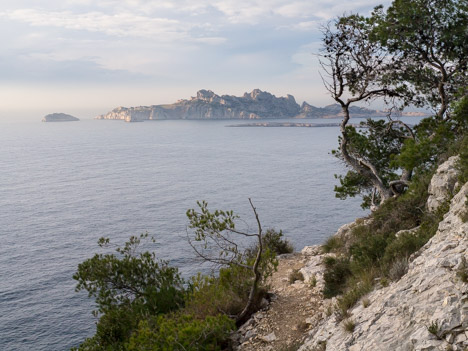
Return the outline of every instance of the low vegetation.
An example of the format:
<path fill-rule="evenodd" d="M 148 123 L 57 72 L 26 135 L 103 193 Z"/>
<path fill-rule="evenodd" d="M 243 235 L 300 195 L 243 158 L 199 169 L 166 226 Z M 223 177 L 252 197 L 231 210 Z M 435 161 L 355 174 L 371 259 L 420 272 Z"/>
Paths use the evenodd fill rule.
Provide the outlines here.
<path fill-rule="evenodd" d="M 407 271 L 409 258 L 425 244 L 436 233 L 439 223 L 449 208 L 449 203 L 442 204 L 435 213 L 429 212 L 426 207 L 430 180 L 438 165 L 453 155 L 460 155 L 460 160 L 457 167 L 460 171 L 460 182 L 466 182 L 468 173 L 467 129 L 468 123 L 468 113 L 464 115 L 459 115 L 460 111 L 466 113 L 465 109 L 468 104 L 467 96 L 458 103 L 452 118 L 459 123 L 460 134 L 454 134 L 450 136 L 450 143 L 440 149 L 431 162 L 424 158 L 424 166 L 416 163 L 419 172 L 414 175 L 411 183 L 406 191 L 402 195 L 388 199 L 372 213 L 368 220 L 353 227 L 350 234 L 346 236 L 346 240 L 340 237 L 333 237 L 327 240 L 323 246 L 323 252 L 335 254 L 324 259 L 326 270 L 324 276 L 325 286 L 323 292 L 325 298 L 337 297 L 337 311 L 342 318 L 346 318 L 348 309 L 353 306 L 379 282 L 381 286 L 386 286 L 392 282 L 401 278 Z M 431 130 L 433 138 L 439 138 L 438 133 L 446 133 L 446 128 Z M 411 157 L 408 153 L 405 157 Z"/>
<path fill-rule="evenodd" d="M 349 319 L 348 319 L 344 321 L 343 324 L 344 329 L 348 332 L 351 333 L 354 331 L 356 324 L 353 320 Z"/>
<path fill-rule="evenodd" d="M 304 281 L 304 277 L 302 273 L 297 269 L 294 269 L 289 275 L 288 279 L 290 284 L 292 284 L 296 282 L 297 281 Z"/>
<path fill-rule="evenodd" d="M 86 339 L 75 351 L 124 350 L 223 350 L 229 348 L 229 336 L 238 323 L 260 308 L 262 299 L 266 297 L 266 280 L 276 268 L 278 254 L 291 253 L 293 248 L 280 231 L 269 229 L 263 233 L 255 208 L 251 205 L 258 225 L 258 231 L 253 233 L 241 232 L 235 223 L 238 218 L 232 211 L 208 211 L 206 202 L 201 202 L 198 211 L 189 210 L 187 214 L 193 234 L 190 242 L 200 257 L 222 265 L 216 275 L 198 275 L 187 280 L 182 279 L 177 269 L 166 262 L 157 258 L 154 252 L 142 250 L 143 246 L 148 248 L 153 240 L 146 234 L 131 237 L 123 246 L 115 246 L 109 239 L 101 238 L 98 243 L 101 248 L 112 252 L 96 255 L 80 264 L 74 278 L 77 282 L 76 291 L 86 290 L 98 307 L 93 313 L 98 319 L 95 336 Z M 241 243 L 232 237 L 243 234 L 258 239 L 256 243 L 241 251 Z M 225 240 L 214 256 L 210 240 L 218 244 Z"/>
<path fill-rule="evenodd" d="M 467 283 L 468 283 L 468 265 L 467 261 L 465 257 L 462 257 L 462 261 L 457 271 L 457 275 L 462 282 Z"/>
<path fill-rule="evenodd" d="M 442 339 L 442 336 L 441 336 L 439 323 L 436 321 L 432 321 L 430 325 L 427 326 L 427 330 L 432 334 L 438 338 L 436 339 Z"/>

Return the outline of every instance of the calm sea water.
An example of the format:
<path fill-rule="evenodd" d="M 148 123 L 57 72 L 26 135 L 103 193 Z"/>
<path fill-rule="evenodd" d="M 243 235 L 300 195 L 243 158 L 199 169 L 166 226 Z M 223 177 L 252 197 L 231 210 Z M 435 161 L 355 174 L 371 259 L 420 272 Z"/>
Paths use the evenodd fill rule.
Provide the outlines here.
<path fill-rule="evenodd" d="M 211 208 L 232 209 L 248 222 L 253 223 L 247 198 L 252 198 L 264 227 L 281 228 L 297 249 L 321 242 L 343 224 L 362 214 L 358 200 L 340 201 L 333 196 L 334 174 L 343 171 L 343 165 L 328 153 L 337 145 L 338 128 L 227 128 L 231 121 L 160 121 L 128 124 L 118 121 L 83 121 L 70 123 L 45 123 L 35 122 L 13 123 L 1 122 L 0 128 L 0 350 L 66 350 L 79 344 L 85 337 L 93 335 L 95 327 L 91 312 L 93 305 L 84 292 L 74 293 L 75 282 L 72 278 L 78 264 L 98 251 L 96 242 L 100 236 L 110 237 L 114 242 L 122 243 L 131 235 L 148 232 L 156 238 L 158 256 L 181 268 L 184 275 L 194 274 L 200 267 L 193 263 L 194 256 L 185 239 L 187 221 L 184 211 L 195 206 L 197 200 L 207 200 Z"/>

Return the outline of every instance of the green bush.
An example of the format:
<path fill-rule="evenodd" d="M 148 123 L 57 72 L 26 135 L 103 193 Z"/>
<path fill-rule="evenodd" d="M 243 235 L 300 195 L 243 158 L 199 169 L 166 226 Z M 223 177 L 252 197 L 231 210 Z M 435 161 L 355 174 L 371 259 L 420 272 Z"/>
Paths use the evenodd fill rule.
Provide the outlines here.
<path fill-rule="evenodd" d="M 342 319 L 348 316 L 348 310 L 356 304 L 361 298 L 372 290 L 374 277 L 374 273 L 371 269 L 369 272 L 361 273 L 359 277 L 355 277 L 349 280 L 346 290 L 337 300 L 337 304 L 339 315 Z"/>
<path fill-rule="evenodd" d="M 358 272 L 366 269 L 373 266 L 377 262 L 381 259 L 384 254 L 387 243 L 385 236 L 381 233 L 366 233 L 366 235 L 360 238 L 361 240 L 355 242 L 350 248 L 350 254 L 353 259 L 351 264 L 352 270 Z"/>
<path fill-rule="evenodd" d="M 345 318 L 348 310 L 364 295 L 370 291 L 375 283 L 375 278 L 380 278 L 381 283 L 388 282 L 387 277 L 398 280 L 406 271 L 408 257 L 423 246 L 437 231 L 438 224 L 444 214 L 448 209 L 447 204 L 441 207 L 436 214 L 427 213 L 426 206 L 428 195 L 427 191 L 434 169 L 426 170 L 414 178 L 406 193 L 396 198 L 389 199 L 371 215 L 371 220 L 364 224 L 353 227 L 345 242 L 340 238 L 332 237 L 322 246 L 325 252 L 332 251 L 340 254 L 339 258 L 329 257 L 325 259 L 325 287 L 323 293 L 325 298 L 341 295 L 338 299 L 337 308 L 341 318 Z M 401 230 L 412 229 L 419 226 L 418 230 L 411 233 L 404 233 L 397 238 L 395 234 Z"/>
<path fill-rule="evenodd" d="M 432 334 L 437 337 L 437 339 L 441 340 L 442 339 L 441 334 L 440 326 L 438 322 L 439 321 L 432 321 L 430 325 L 428 327 L 427 325 L 427 330 Z"/>
<path fill-rule="evenodd" d="M 129 351 L 212 351 L 225 349 L 227 345 L 227 341 L 231 331 L 235 329 L 235 322 L 224 315 L 209 316 L 204 319 L 197 319 L 189 315 L 184 315 L 176 314 L 174 315 L 164 315 L 156 317 L 147 321 L 142 321 L 137 330 L 130 339 L 127 349 Z"/>
<path fill-rule="evenodd" d="M 278 232 L 273 229 L 268 229 L 265 233 L 262 238 L 262 242 L 265 247 L 268 248 L 277 255 L 291 253 L 295 250 L 289 241 L 283 238 L 283 234 L 281 230 Z"/>
<path fill-rule="evenodd" d="M 465 136 L 461 143 L 460 142 L 459 154 L 460 158 L 458 164 L 458 168 L 460 172 L 459 180 L 461 184 L 468 182 L 468 136 Z"/>
<path fill-rule="evenodd" d="M 330 298 L 342 293 L 343 293 L 346 287 L 346 281 L 351 275 L 350 262 L 348 258 L 340 258 L 326 257 L 324 261 L 325 267 L 324 279 L 325 283 L 323 294 L 325 298 Z"/>
<path fill-rule="evenodd" d="M 236 266 L 221 268 L 218 276 L 205 276 L 199 275 L 191 279 L 189 286 L 190 293 L 188 295 L 185 310 L 188 314 L 192 314 L 199 318 L 204 318 L 210 315 L 215 315 L 223 313 L 229 316 L 235 316 L 239 314 L 246 305 L 252 282 L 252 271 Z M 254 307 L 258 306 L 265 293 L 265 289 L 258 289 Z"/>
<path fill-rule="evenodd" d="M 329 237 L 322 246 L 322 248 L 323 252 L 327 253 L 334 252 L 338 252 L 343 248 L 344 244 L 343 239 L 340 237 L 334 235 L 330 237 Z"/>
<path fill-rule="evenodd" d="M 161 314 L 176 310 L 183 306 L 185 295 L 184 282 L 180 277 L 177 269 L 169 266 L 167 262 L 156 259 L 155 254 L 147 251 L 138 253 L 141 240 L 148 239 L 148 235 L 144 234 L 139 237 L 132 236 L 124 245 L 115 249 L 116 253 L 106 254 L 98 254 L 80 264 L 73 278 L 78 281 L 76 291 L 86 290 L 89 297 L 94 297 L 97 307 L 95 315 L 100 317 L 98 322 L 95 336 L 87 341 L 78 349 L 82 350 L 119 349 L 126 342 L 140 321 L 151 315 Z M 110 246 L 109 239 L 101 238 L 98 244 L 102 247 Z"/>
<path fill-rule="evenodd" d="M 457 275 L 463 283 L 468 283 L 468 265 L 467 261 L 465 257 L 462 257 L 462 260 L 460 265 L 458 269 L 457 270 Z"/>

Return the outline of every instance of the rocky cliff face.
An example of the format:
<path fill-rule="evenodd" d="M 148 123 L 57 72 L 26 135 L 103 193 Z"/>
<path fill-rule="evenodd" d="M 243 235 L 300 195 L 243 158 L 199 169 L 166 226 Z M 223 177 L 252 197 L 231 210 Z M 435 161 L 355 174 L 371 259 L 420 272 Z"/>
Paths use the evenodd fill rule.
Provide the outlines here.
<path fill-rule="evenodd" d="M 408 272 L 398 281 L 388 286 L 373 291 L 365 298 L 371 303 L 367 308 L 360 303 L 350 310 L 351 318 L 356 325 L 352 332 L 345 331 L 343 322 L 334 314 L 323 319 L 310 332 L 300 351 L 313 350 L 358 351 L 376 350 L 389 351 L 403 351 L 456 350 L 464 351 L 468 349 L 468 282 L 460 276 L 460 272 L 468 272 L 468 224 L 466 220 L 468 209 L 468 182 L 458 192 L 450 202 L 450 209 L 439 226 L 436 235 L 418 252 L 411 257 Z M 446 190 L 447 183 L 454 185 L 456 177 L 451 171 L 452 176 L 447 176 L 450 165 L 455 161 L 451 159 L 440 167 L 431 185 L 431 190 L 436 193 L 450 195 Z M 441 177 L 447 177 L 443 183 L 436 180 Z"/>
<path fill-rule="evenodd" d="M 428 191 L 429 193 L 427 204 L 429 211 L 434 212 L 445 202 L 454 195 L 453 193 L 457 186 L 458 185 L 457 180 L 459 172 L 455 165 L 460 158 L 457 156 L 452 156 L 448 160 L 438 167 L 437 171 L 432 178 Z"/>
<path fill-rule="evenodd" d="M 73 116 L 63 113 L 52 113 L 54 114 L 49 114 L 45 116 L 42 120 L 42 122 L 60 122 L 75 121 L 79 121 L 79 119 Z"/>
<path fill-rule="evenodd" d="M 95 119 L 117 119 L 132 122 L 148 120 L 179 119 L 259 119 L 274 118 L 278 119 L 289 118 L 332 118 L 341 116 L 341 108 L 337 105 L 332 105 L 322 108 L 318 108 L 305 103 L 300 107 L 293 96 L 277 97 L 267 92 L 256 89 L 250 93 L 246 93 L 240 97 L 225 95 L 219 96 L 209 90 L 199 90 L 196 96 L 188 100 L 182 100 L 170 105 L 160 105 L 133 107 L 129 108 L 119 107 L 106 114 L 98 116 Z M 351 107 L 352 116 L 357 117 L 384 116 L 384 112 L 355 107 Z"/>
<path fill-rule="evenodd" d="M 284 350 L 319 351 L 468 351 L 468 182 L 462 187 L 456 184 L 457 174 L 454 167 L 456 156 L 441 165 L 433 178 L 429 189 L 434 198 L 429 198 L 427 205 L 436 207 L 447 202 L 456 193 L 450 202 L 450 207 L 438 227 L 438 231 L 427 244 L 409 258 L 408 271 L 402 278 L 385 287 L 378 286 L 349 310 L 349 318 L 355 325 L 352 331 L 345 330 L 345 323 L 334 310 L 336 298 L 324 300 L 321 292 L 324 287 L 324 257 L 334 254 L 323 254 L 320 246 L 306 247 L 299 253 L 280 258 L 279 270 L 273 274 L 270 288 L 273 298 L 269 305 L 257 313 L 233 335 L 235 349 L 242 351 L 263 351 Z M 335 235 L 349 241 L 352 228 L 359 224 L 365 224 L 372 219 L 359 219 L 352 223 L 342 226 Z M 288 282 L 290 275 L 295 269 L 302 273 L 303 281 Z"/>

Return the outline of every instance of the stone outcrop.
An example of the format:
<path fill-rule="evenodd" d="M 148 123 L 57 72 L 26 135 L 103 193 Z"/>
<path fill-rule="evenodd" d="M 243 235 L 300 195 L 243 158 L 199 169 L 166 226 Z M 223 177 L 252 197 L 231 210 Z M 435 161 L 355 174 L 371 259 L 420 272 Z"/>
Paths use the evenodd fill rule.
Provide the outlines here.
<path fill-rule="evenodd" d="M 300 118 L 328 118 L 341 117 L 341 107 L 337 105 L 330 105 L 323 108 L 314 107 L 306 103 L 299 105 L 293 96 L 277 97 L 267 92 L 256 89 L 239 97 L 228 95 L 220 96 L 209 90 L 199 90 L 195 96 L 188 100 L 180 100 L 173 104 L 132 107 L 119 107 L 106 114 L 98 116 L 95 119 L 115 119 L 133 122 L 148 120 L 187 119 L 271 119 Z M 351 107 L 351 117 L 365 117 L 386 116 L 385 112 L 358 107 Z"/>
<path fill-rule="evenodd" d="M 73 116 L 63 113 L 51 113 L 53 114 L 49 114 L 44 117 L 43 116 L 42 122 L 62 122 L 75 121 L 79 121 L 79 119 Z"/>
<path fill-rule="evenodd" d="M 463 221 L 463 214 L 467 211 L 468 187 L 467 182 L 450 202 L 450 209 L 440 224 L 436 235 L 417 253 L 411 257 L 407 273 L 398 281 L 370 293 L 365 297 L 371 304 L 365 308 L 361 302 L 350 310 L 350 319 L 356 324 L 352 332 L 346 331 L 342 323 L 334 313 L 320 321 L 319 325 L 310 331 L 308 338 L 299 350 L 365 351 L 370 350 L 393 351 L 466 350 L 468 346 L 468 284 L 459 277 L 459 272 L 467 269 L 466 264 L 468 257 L 468 222 Z"/>
<path fill-rule="evenodd" d="M 271 284 L 272 302 L 257 313 L 235 333 L 236 349 L 240 351 L 269 351 L 287 349 L 308 351 L 468 351 L 468 223 L 468 182 L 461 188 L 455 184 L 453 171 L 457 158 L 452 158 L 440 166 L 431 184 L 431 191 L 438 195 L 437 201 L 444 204 L 451 199 L 449 209 L 440 223 L 436 234 L 418 251 L 408 258 L 407 272 L 398 280 L 385 287 L 379 285 L 349 310 L 349 318 L 343 321 L 335 310 L 337 298 L 323 299 L 322 293 L 324 286 L 324 258 L 334 254 L 326 254 L 320 246 L 307 246 L 299 253 L 280 257 L 279 269 L 272 277 Z M 350 234 L 356 225 L 367 224 L 371 219 L 363 218 L 341 227 L 334 236 L 347 244 L 353 241 Z M 289 282 L 288 277 L 295 269 L 302 273 L 303 281 Z M 397 235 L 415 232 L 417 228 L 398 232 Z M 345 322 L 352 322 L 355 329 L 345 328 Z M 459 190 L 452 199 L 454 189 Z M 429 198 L 428 206 L 434 201 Z M 452 184 L 446 188 L 445 182 Z"/>
<path fill-rule="evenodd" d="M 457 186 L 457 181 L 459 174 L 459 172 L 456 167 L 459 157 L 457 156 L 452 156 L 445 162 L 439 166 L 434 176 L 433 176 L 428 190 L 429 196 L 427 203 L 428 209 L 430 212 L 434 212 L 452 196 L 454 191 Z"/>

